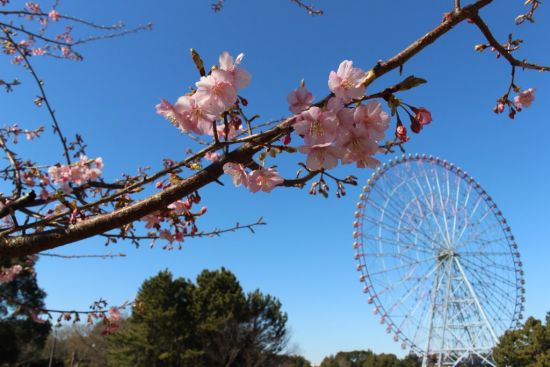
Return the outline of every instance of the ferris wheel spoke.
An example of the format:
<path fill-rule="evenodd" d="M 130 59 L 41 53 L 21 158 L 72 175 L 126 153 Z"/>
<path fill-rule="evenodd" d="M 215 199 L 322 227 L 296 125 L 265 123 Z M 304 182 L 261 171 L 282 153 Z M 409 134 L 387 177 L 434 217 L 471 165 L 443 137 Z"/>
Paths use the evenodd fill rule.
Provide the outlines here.
<path fill-rule="evenodd" d="M 472 210 L 469 214 L 470 215 L 466 215 L 466 219 L 474 217 L 477 210 L 483 199 L 482 197 L 478 195 L 478 199 L 477 199 L 475 204 Z M 464 226 L 457 240 L 456 239 L 456 243 L 459 243 L 466 229 L 470 228 L 470 224 L 471 225 L 469 220 L 467 220 L 467 222 L 468 224 Z"/>
<path fill-rule="evenodd" d="M 404 223 L 399 219 L 395 219 L 396 214 L 392 211 L 388 211 L 389 216 L 396 221 L 399 221 L 400 223 L 395 230 L 396 232 L 401 234 L 405 236 L 409 240 L 417 243 L 418 246 L 421 246 L 415 241 L 411 237 L 413 233 L 418 234 L 422 236 L 424 240 L 422 243 L 430 243 L 436 246 L 429 247 L 427 246 L 422 246 L 424 248 L 433 252 L 433 248 L 439 246 L 437 241 L 435 241 L 422 229 L 421 222 L 416 223 L 412 222 L 405 222 L 406 224 L 401 227 L 401 223 Z"/>
<path fill-rule="evenodd" d="M 442 192 L 440 183 L 439 176 L 436 169 L 434 169 L 433 172 L 434 175 L 436 180 L 436 184 L 437 190 L 439 194 L 441 209 L 443 220 L 445 227 L 445 232 L 447 240 L 448 246 L 450 247 L 452 242 L 451 241 L 451 240 L 448 223 L 447 218 L 447 211 L 448 199 L 447 199 L 445 204 L 444 204 Z"/>
<path fill-rule="evenodd" d="M 387 294 L 402 284 L 412 279 L 407 273 L 403 275 L 402 275 L 398 281 L 387 281 L 385 282 L 386 286 L 381 290 L 377 292 L 376 293 L 376 297 L 380 298 L 380 296 Z M 391 312 L 391 307 L 390 309 L 386 312 Z M 416 287 L 417 285 L 413 286 Z"/>
<path fill-rule="evenodd" d="M 460 256 L 512 256 L 512 255 L 509 251 L 507 252 L 460 252 Z M 493 242 L 488 242 L 491 243 Z"/>
<path fill-rule="evenodd" d="M 402 265 L 379 271 L 377 271 L 373 273 L 369 273 L 369 276 L 373 277 L 372 276 L 386 273 L 391 271 L 398 270 L 408 267 L 411 264 L 404 264 L 406 265 Z M 415 263 L 412 264 L 419 264 L 432 260 L 434 260 L 438 257 L 434 256 L 432 257 L 426 258 L 415 262 Z"/>
<path fill-rule="evenodd" d="M 408 199 L 404 199 L 401 192 L 400 194 L 396 187 L 389 197 L 382 191 L 375 188 L 374 190 L 385 199 L 385 205 L 383 209 L 374 203 L 371 205 L 374 206 L 382 213 L 386 211 L 392 214 L 391 218 L 393 219 L 395 223 L 401 223 L 403 219 L 403 214 L 407 212 L 401 208 L 409 205 L 411 201 L 414 201 L 420 218 L 426 218 L 426 215 L 422 209 L 418 196 L 410 186 L 409 180 L 405 180 L 399 186 L 406 184 L 413 195 Z M 417 226 L 417 231 L 421 231 L 429 241 L 434 241 L 427 236 L 421 228 Z M 408 222 L 412 225 L 416 224 L 411 216 Z M 426 208 L 426 212 L 430 213 L 432 209 Z M 388 207 L 392 209 L 391 211 L 387 209 Z M 435 245 L 440 246 L 438 242 Z M 389 203 L 395 203 L 392 205 Z"/>
<path fill-rule="evenodd" d="M 454 209 L 453 221 L 452 230 L 452 241 L 454 244 L 456 232 L 456 227 L 458 215 L 459 208 L 458 205 L 460 196 L 461 178 L 459 175 L 456 175 L 456 181 L 457 179 L 456 188 L 455 200 Z"/>
<path fill-rule="evenodd" d="M 509 280 L 498 273 L 493 271 L 489 270 L 489 267 L 494 267 L 496 264 L 490 264 L 482 262 L 478 263 L 471 261 L 470 262 L 471 258 L 462 258 L 463 262 L 469 264 L 469 268 L 472 274 L 473 273 L 479 272 L 483 273 L 491 278 L 496 279 L 511 286 L 516 287 L 516 283 Z"/>
<path fill-rule="evenodd" d="M 412 287 L 391 306 L 388 311 L 389 312 L 393 311 L 398 305 L 402 305 L 407 301 L 411 294 L 415 294 L 415 293 L 426 280 L 428 280 L 431 275 L 437 270 L 440 265 L 440 262 L 433 267 L 427 271 L 423 275 L 414 278 L 417 279 L 416 284 Z"/>
<path fill-rule="evenodd" d="M 445 235 L 440 224 L 439 223 L 437 216 L 434 210 L 435 208 L 435 203 L 431 203 L 431 209 L 429 213 L 430 213 L 434 221 L 433 222 L 436 226 L 438 230 L 439 235 L 442 240 L 445 240 Z M 419 189 L 420 189 L 422 195 L 426 203 L 428 203 L 426 194 L 425 194 L 423 189 L 417 177 L 415 177 L 415 180 Z M 426 178 L 430 192 L 432 195 L 430 195 L 432 200 L 434 199 L 432 198 L 433 192 L 429 183 L 428 179 Z M 439 245 L 441 246 L 441 242 Z"/>
<path fill-rule="evenodd" d="M 384 228 L 388 232 L 396 234 L 396 235 L 404 237 L 406 240 L 414 243 L 415 241 L 410 237 L 412 232 L 416 229 L 412 228 L 408 228 L 398 229 L 394 227 L 384 224 L 377 219 L 369 216 L 365 215 L 365 219 L 366 219 L 371 223 Z M 425 246 L 419 245 L 417 242 L 416 246 L 425 249 L 425 252 L 433 253 L 433 248 Z M 399 241 L 396 240 L 396 242 L 401 242 Z M 434 243 L 436 242 L 431 241 Z"/>
<path fill-rule="evenodd" d="M 470 236 L 466 238 L 461 242 L 457 241 L 457 244 L 455 248 L 457 250 L 475 242 L 477 239 L 486 234 L 489 233 L 495 229 L 500 229 L 501 227 L 500 222 L 496 222 L 484 228 L 480 231 L 474 231 L 473 228 L 477 228 L 481 229 L 482 228 L 471 226 L 470 225 L 470 229 L 472 229 Z"/>
<path fill-rule="evenodd" d="M 433 224 L 435 224 L 438 229 L 440 234 L 442 235 L 441 227 L 440 227 L 438 221 L 437 223 L 437 218 L 434 214 L 434 210 L 435 204 L 432 197 L 430 195 L 430 201 L 424 191 L 417 175 L 415 175 L 409 179 L 405 180 L 405 184 L 412 196 L 416 198 L 420 204 L 419 196 L 423 199 L 423 201 L 425 210 L 424 217 L 427 218 L 429 213 L 435 221 L 434 220 Z M 415 190 L 411 184 L 413 180 L 414 183 L 419 190 L 419 193 L 415 192 Z M 427 223 L 432 225 L 432 221 Z"/>
<path fill-rule="evenodd" d="M 406 251 L 414 251 L 421 252 L 424 254 L 428 254 L 433 255 L 433 251 L 428 251 L 420 249 L 413 243 L 408 244 L 404 242 L 386 238 L 379 236 L 374 235 L 374 236 L 367 235 L 363 235 L 363 238 L 370 241 L 379 241 L 398 248 L 395 252 L 388 253 L 372 252 L 364 252 L 364 256 L 379 256 L 377 257 L 386 256 L 393 256 L 397 257 L 400 256 L 405 255 Z M 399 252 L 402 248 L 405 252 Z"/>
<path fill-rule="evenodd" d="M 427 302 L 429 295 L 429 291 L 424 291 L 417 297 L 417 301 L 411 309 L 411 311 L 404 317 L 399 326 L 399 330 L 405 330 L 407 323 L 411 323 L 411 329 L 414 330 L 414 335 L 412 331 L 411 331 L 410 335 L 414 337 L 411 340 L 414 345 L 415 343 L 419 328 L 422 326 L 422 318 L 416 318 L 417 311 L 421 309 L 420 315 L 424 315 L 430 302 Z"/>
<path fill-rule="evenodd" d="M 493 316 L 492 321 L 502 319 L 501 315 L 505 313 L 513 320 L 513 310 L 510 314 L 510 305 L 512 301 L 509 290 L 505 290 L 499 287 L 495 287 L 495 283 L 488 283 L 482 279 L 481 279 L 479 274 L 475 272 L 470 272 L 471 277 L 476 280 L 476 283 L 480 285 L 477 289 L 484 296 L 482 304 L 487 305 L 492 309 L 487 311 Z M 509 304 L 504 303 L 503 300 L 510 300 Z M 515 296 L 512 302 L 515 303 Z M 507 327 L 504 324 L 504 329 Z"/>
<path fill-rule="evenodd" d="M 444 232 L 438 220 L 438 215 L 436 212 L 437 207 L 436 202 L 437 201 L 436 196 L 435 190 L 433 189 L 429 179 L 429 175 L 426 169 L 422 166 L 422 175 L 424 176 L 428 191 L 430 194 L 431 212 L 434 219 L 435 223 L 439 230 L 441 234 L 441 239 L 447 239 L 447 244 L 449 244 L 448 230 Z M 439 181 L 437 173 L 435 167 L 432 167 L 433 177 L 434 175 L 436 180 L 435 184 L 439 187 Z M 440 190 L 439 189 L 440 199 L 440 206 L 441 212 L 444 212 L 444 207 Z M 418 186 L 423 196 L 426 197 L 426 195 L 422 187 L 416 179 L 416 181 Z"/>

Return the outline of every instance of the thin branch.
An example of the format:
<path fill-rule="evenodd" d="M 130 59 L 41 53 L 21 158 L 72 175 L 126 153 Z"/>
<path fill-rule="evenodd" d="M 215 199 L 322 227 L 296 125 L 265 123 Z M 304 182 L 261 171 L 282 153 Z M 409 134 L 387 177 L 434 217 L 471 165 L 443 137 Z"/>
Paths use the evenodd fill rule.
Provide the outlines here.
<path fill-rule="evenodd" d="M 254 233 L 254 227 L 265 225 L 268 224 L 262 220 L 264 219 L 260 217 L 256 222 L 248 224 L 244 224 L 236 223 L 233 227 L 222 229 L 215 229 L 210 231 L 204 232 L 198 232 L 193 234 L 189 234 L 184 236 L 186 238 L 193 238 L 212 237 L 219 236 L 225 233 L 234 232 L 240 230 L 247 229 Z M 122 239 L 137 240 L 156 240 L 161 238 L 156 235 L 151 234 L 147 235 L 129 235 L 113 234 L 105 233 L 100 235 L 103 237 L 110 238 Z"/>
<path fill-rule="evenodd" d="M 403 50 L 391 58 L 384 62 L 380 62 L 368 71 L 364 82 L 366 86 L 370 85 L 373 81 L 388 72 L 400 67 L 410 59 L 420 52 L 425 48 L 433 43 L 438 39 L 445 34 L 455 26 L 466 19 L 471 17 L 476 14 L 479 10 L 492 2 L 492 0 L 479 0 L 463 8 L 458 12 L 449 14 L 441 24 L 411 44 Z"/>
<path fill-rule="evenodd" d="M 22 190 L 22 186 L 21 175 L 20 170 L 17 163 L 17 159 L 15 157 L 15 153 L 10 150 L 5 143 L 4 139 L 0 134 L 0 148 L 5 151 L 6 154 L 10 163 L 13 168 L 13 180 L 15 187 L 15 197 L 16 199 L 20 197 Z"/>
<path fill-rule="evenodd" d="M 122 253 L 113 254 L 111 253 L 100 255 L 102 254 L 94 255 L 64 255 L 52 253 L 41 253 L 38 255 L 42 256 L 53 257 L 67 259 L 93 258 L 108 259 L 110 259 L 118 257 L 126 257 L 126 254 Z"/>
<path fill-rule="evenodd" d="M 64 153 L 65 159 L 66 157 L 67 164 L 71 164 L 70 154 L 66 143 L 66 139 L 63 134 L 61 130 L 53 109 L 50 104 L 43 86 L 43 81 L 40 79 L 29 61 L 26 53 L 22 51 L 15 41 L 12 38 L 9 31 L 3 28 L 3 31 L 7 38 L 17 51 L 23 58 L 26 66 L 36 83 L 40 91 L 42 100 L 45 104 L 52 121 L 53 122 L 54 132 L 58 135 L 63 147 Z"/>
<path fill-rule="evenodd" d="M 318 9 L 306 3 L 302 0 L 290 0 L 290 1 L 298 6 L 303 9 L 307 11 L 308 15 L 316 16 L 320 16 L 324 14 L 324 12 L 320 9 Z"/>
<path fill-rule="evenodd" d="M 491 46 L 495 48 L 511 65 L 525 69 L 530 69 L 540 71 L 550 71 L 550 66 L 543 66 L 531 63 L 529 63 L 525 60 L 521 61 L 517 59 L 496 40 L 486 23 L 482 19 L 476 12 L 470 18 L 477 26 L 483 34 Z"/>

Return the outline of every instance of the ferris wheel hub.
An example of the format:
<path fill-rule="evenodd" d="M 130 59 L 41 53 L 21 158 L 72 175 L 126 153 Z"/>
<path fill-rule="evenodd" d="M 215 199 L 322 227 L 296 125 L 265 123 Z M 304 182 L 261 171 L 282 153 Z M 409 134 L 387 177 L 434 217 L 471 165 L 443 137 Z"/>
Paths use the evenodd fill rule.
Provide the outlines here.
<path fill-rule="evenodd" d="M 450 249 L 441 249 L 437 257 L 438 262 L 440 262 L 440 263 L 448 260 L 452 260 L 453 258 L 458 256 L 458 254 L 454 251 Z"/>

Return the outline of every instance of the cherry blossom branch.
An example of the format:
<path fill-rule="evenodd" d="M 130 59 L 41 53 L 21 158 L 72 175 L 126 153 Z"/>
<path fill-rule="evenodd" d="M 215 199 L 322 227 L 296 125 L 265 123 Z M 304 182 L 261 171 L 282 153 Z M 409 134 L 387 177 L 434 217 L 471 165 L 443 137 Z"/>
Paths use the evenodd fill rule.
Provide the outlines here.
<path fill-rule="evenodd" d="M 138 26 L 134 28 L 125 30 L 124 31 L 116 32 L 104 35 L 94 36 L 90 36 L 90 37 L 74 41 L 71 45 L 74 46 L 83 44 L 100 40 L 104 40 L 109 39 L 120 37 L 130 34 L 139 32 L 143 30 L 151 30 L 153 26 L 152 22 L 147 24 Z"/>
<path fill-rule="evenodd" d="M 534 23 L 534 13 L 540 4 L 542 2 L 538 0 L 526 0 L 524 5 L 529 5 L 531 6 L 528 12 L 524 14 L 517 16 L 515 20 L 517 25 L 521 24 L 527 20 L 531 23 Z"/>
<path fill-rule="evenodd" d="M 316 16 L 320 16 L 324 14 L 324 12 L 320 9 L 315 8 L 311 5 L 305 3 L 304 1 L 300 0 L 290 0 L 290 1 L 298 6 L 303 9 L 307 11 L 308 15 Z"/>
<path fill-rule="evenodd" d="M 267 224 L 261 216 L 256 222 L 248 224 L 241 224 L 237 222 L 235 225 L 229 228 L 221 229 L 216 228 L 210 231 L 204 231 L 186 235 L 185 238 L 191 238 L 214 237 L 221 236 L 222 234 L 231 232 L 235 232 L 239 230 L 248 229 L 250 232 L 255 233 L 254 227 L 262 226 Z M 161 238 L 160 236 L 152 234 L 144 235 L 130 235 L 112 234 L 106 233 L 101 235 L 102 237 L 111 238 L 123 239 L 136 240 L 156 240 Z"/>
<path fill-rule="evenodd" d="M 18 199 L 20 196 L 22 191 L 22 187 L 21 174 L 15 157 L 15 153 L 10 150 L 6 145 L 4 138 L 0 134 L 0 147 L 6 154 L 10 163 L 13 168 L 13 180 L 15 187 L 15 199 Z"/>
<path fill-rule="evenodd" d="M 443 22 L 432 30 L 386 61 L 379 62 L 368 72 L 364 82 L 366 86 L 370 85 L 374 80 L 391 71 L 400 67 L 410 59 L 420 52 L 425 48 L 433 43 L 459 23 L 475 15 L 479 10 L 492 2 L 492 0 L 479 0 L 474 3 L 463 7 L 460 11 L 448 14 L 444 19 Z"/>
<path fill-rule="evenodd" d="M 20 197 L 5 204 L 4 205 L 0 210 L 0 219 L 4 217 L 14 211 L 21 208 L 24 208 L 27 204 L 28 203 L 33 201 L 36 195 L 33 190 L 30 192 Z"/>
<path fill-rule="evenodd" d="M 512 66 L 519 67 L 525 69 L 529 69 L 546 72 L 546 71 L 550 71 L 550 66 L 544 66 L 530 63 L 525 60 L 521 61 L 517 59 L 501 44 L 495 38 L 487 25 L 477 13 L 473 13 L 469 18 L 473 21 L 483 34 L 491 46 L 495 48 Z"/>
<path fill-rule="evenodd" d="M 91 22 L 90 21 L 72 16 L 60 14 L 58 12 L 57 16 L 61 19 L 70 21 L 88 26 L 92 28 L 103 30 L 117 30 L 125 28 L 125 25 L 121 22 L 116 23 L 111 25 L 101 25 Z M 49 14 L 42 12 L 33 12 L 26 10 L 0 10 L 0 15 L 8 16 L 12 15 L 25 16 L 36 16 L 41 17 L 48 18 Z"/>
<path fill-rule="evenodd" d="M 307 4 L 302 0 L 290 0 L 291 2 L 295 4 L 299 7 L 307 11 L 308 15 L 317 16 L 323 15 L 323 11 L 319 9 L 314 8 L 312 5 Z M 211 4 L 211 7 L 214 12 L 218 12 L 222 10 L 222 9 L 225 4 L 225 0 L 217 0 Z"/>
<path fill-rule="evenodd" d="M 43 85 L 43 81 L 39 78 L 28 58 L 26 53 L 22 51 L 20 47 L 17 44 L 12 38 L 9 31 L 5 29 L 2 29 L 6 37 L 11 43 L 17 52 L 23 59 L 26 67 L 30 72 L 38 87 L 40 92 L 41 103 L 44 103 L 52 120 L 54 133 L 58 136 L 62 144 L 64 154 L 67 164 L 71 164 L 71 160 L 69 152 L 67 145 L 67 141 L 63 134 L 61 130 L 53 109 L 49 102 Z"/>
<path fill-rule="evenodd" d="M 122 253 L 118 253 L 114 254 L 110 253 L 106 254 L 93 255 L 66 255 L 51 253 L 40 253 L 39 256 L 43 256 L 60 258 L 67 259 L 93 258 L 106 259 L 112 259 L 118 257 L 126 257 L 126 254 Z"/>
<path fill-rule="evenodd" d="M 192 194 L 201 188 L 217 180 L 223 173 L 223 166 L 227 163 L 241 164 L 245 167 L 254 162 L 254 155 L 290 132 L 297 117 L 293 116 L 283 120 L 268 130 L 232 141 L 215 143 L 195 154 L 152 175 L 144 176 L 138 181 L 113 194 L 104 197 L 92 203 L 84 205 L 79 209 L 85 209 L 111 202 L 118 197 L 132 192 L 179 167 L 190 164 L 206 154 L 234 144 L 242 145 L 227 153 L 205 168 L 184 179 L 179 180 L 160 192 L 140 201 L 130 203 L 126 206 L 114 211 L 88 218 L 62 229 L 53 229 L 31 234 L 8 236 L 8 234 L 21 229 L 21 227 L 0 234 L 0 256 L 15 256 L 30 254 L 57 247 L 119 228 L 154 212 L 164 209 L 176 201 Z M 480 9 L 489 4 L 492 0 L 479 0 L 455 12 L 448 14 L 442 23 L 390 59 L 377 63 L 367 74 L 364 80 L 365 87 L 376 79 L 393 70 L 402 68 L 403 64 L 434 42 L 460 22 L 469 18 L 475 17 Z M 41 222 L 36 222 L 31 225 L 48 225 L 48 221 L 57 219 L 70 213 L 64 212 Z M 310 173 L 306 177 L 313 178 L 316 174 Z M 327 100 L 325 97 L 318 105 Z"/>

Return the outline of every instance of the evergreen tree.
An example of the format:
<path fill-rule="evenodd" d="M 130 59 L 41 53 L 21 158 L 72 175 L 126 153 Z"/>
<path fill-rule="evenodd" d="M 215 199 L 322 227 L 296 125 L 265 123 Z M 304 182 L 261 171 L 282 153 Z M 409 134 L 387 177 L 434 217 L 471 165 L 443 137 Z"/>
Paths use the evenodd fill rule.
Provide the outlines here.
<path fill-rule="evenodd" d="M 18 365 L 23 366 L 30 364 L 32 360 L 38 356 L 50 332 L 51 326 L 49 322 L 42 324 L 34 322 L 31 317 L 31 313 L 44 307 L 45 292 L 38 287 L 34 270 L 34 261 L 20 258 L 1 258 L 0 267 L 6 269 L 19 264 L 25 269 L 17 275 L 11 282 L 0 283 L 0 363 L 12 363 L 19 361 Z"/>
<path fill-rule="evenodd" d="M 521 329 L 507 331 L 500 339 L 498 345 L 494 348 L 493 353 L 494 358 L 498 366 L 507 367 L 513 367 L 517 366 L 526 367 L 546 367 L 550 366 L 550 312 L 546 317 L 546 324 L 539 320 L 532 317 L 528 318 Z"/>
<path fill-rule="evenodd" d="M 165 271 L 144 282 L 138 293 L 132 314 L 119 332 L 109 337 L 109 363 L 114 366 L 202 367 L 231 366 L 265 366 L 273 364 L 285 345 L 287 332 L 286 326 L 287 316 L 281 309 L 281 303 L 275 298 L 269 295 L 264 295 L 258 290 L 245 295 L 235 275 L 223 268 L 216 271 L 203 271 L 197 278 L 196 285 L 189 281 L 181 278 L 173 279 L 171 273 Z"/>
<path fill-rule="evenodd" d="M 190 366 L 195 354 L 196 334 L 196 327 L 193 309 L 193 284 L 183 278 L 173 279 L 171 272 L 163 271 L 156 276 L 144 282 L 138 293 L 132 314 L 123 329 L 109 337 L 109 363 L 114 366 L 156 366 L 160 367 L 169 366 Z"/>

